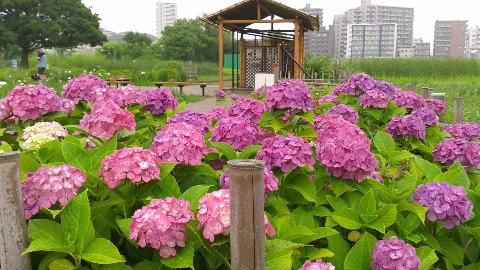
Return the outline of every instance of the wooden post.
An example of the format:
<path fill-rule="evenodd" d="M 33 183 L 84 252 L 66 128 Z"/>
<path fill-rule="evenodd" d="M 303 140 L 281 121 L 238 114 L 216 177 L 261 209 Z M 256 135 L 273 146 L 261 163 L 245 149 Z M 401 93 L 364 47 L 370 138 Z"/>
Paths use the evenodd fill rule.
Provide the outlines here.
<path fill-rule="evenodd" d="M 223 24 L 223 19 L 220 15 L 218 18 L 219 22 L 219 89 L 222 90 L 223 88 L 223 71 L 224 61 L 223 57 L 224 53 L 224 48 L 223 31 L 224 33 Z"/>
<path fill-rule="evenodd" d="M 243 34 L 241 35 L 240 44 L 240 87 L 242 87 L 242 88 L 246 86 L 246 43 L 244 37 L 243 39 Z"/>
<path fill-rule="evenodd" d="M 462 122 L 463 114 L 463 98 L 455 98 L 454 103 L 454 123 L 457 123 Z"/>
<path fill-rule="evenodd" d="M 295 19 L 294 26 L 294 60 L 297 61 L 298 64 L 300 56 L 300 50 L 299 52 L 300 46 L 300 37 L 299 33 L 300 31 L 299 20 L 297 19 Z M 300 79 L 300 71 L 299 67 L 295 64 L 294 65 L 294 71 L 293 78 L 296 79 Z"/>
<path fill-rule="evenodd" d="M 436 99 L 440 100 L 444 102 L 445 106 L 447 106 L 446 97 L 445 93 L 432 93 L 431 96 L 432 99 Z M 440 118 L 440 122 L 442 123 L 446 123 L 446 119 L 444 118 Z"/>
<path fill-rule="evenodd" d="M 430 89 L 427 87 L 422 87 L 422 96 L 423 98 L 428 99 L 429 97 Z"/>
<path fill-rule="evenodd" d="M 265 240 L 264 201 L 264 165 L 263 161 L 255 160 L 234 160 L 228 162 L 230 177 L 230 234 L 231 264 L 233 270 L 265 270 Z"/>
<path fill-rule="evenodd" d="M 31 270 L 30 258 L 28 254 L 22 256 L 21 253 L 25 251 L 28 246 L 27 235 L 27 228 L 25 219 L 23 203 L 21 191 L 21 186 L 19 166 L 19 153 L 14 152 L 8 153 L 0 153 L 0 234 L 0 264 L 2 269 L 14 269 Z"/>
<path fill-rule="evenodd" d="M 414 91 L 415 93 L 416 89 L 416 84 L 409 84 L 408 87 L 408 91 Z"/>

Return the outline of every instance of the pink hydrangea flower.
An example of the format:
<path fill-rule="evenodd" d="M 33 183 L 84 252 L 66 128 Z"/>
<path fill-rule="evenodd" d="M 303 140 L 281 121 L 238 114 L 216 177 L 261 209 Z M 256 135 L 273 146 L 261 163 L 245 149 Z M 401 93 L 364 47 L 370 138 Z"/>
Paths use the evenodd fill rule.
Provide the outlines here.
<path fill-rule="evenodd" d="M 275 110 L 279 110 L 286 109 L 294 113 L 296 110 L 305 112 L 310 111 L 314 109 L 312 97 L 307 85 L 303 81 L 297 80 L 286 80 L 278 82 L 267 89 L 266 107 L 271 113 Z"/>
<path fill-rule="evenodd" d="M 451 165 L 455 162 L 458 162 L 464 166 L 468 170 L 475 169 L 480 169 L 480 145 L 476 142 L 470 142 L 466 140 L 462 139 L 448 138 L 438 143 L 432 153 L 434 161 L 438 161 L 442 163 L 447 165 Z"/>
<path fill-rule="evenodd" d="M 394 97 L 393 96 L 396 90 L 395 89 L 394 85 L 388 82 L 380 80 L 375 80 L 375 88 L 373 89 L 377 89 L 381 91 L 386 94 L 387 94 L 388 98 Z"/>
<path fill-rule="evenodd" d="M 30 219 L 34 215 L 40 211 L 40 208 L 49 208 L 58 202 L 63 206 L 66 205 L 69 200 L 76 197 L 78 189 L 82 186 L 86 179 L 86 177 L 79 169 L 68 165 L 64 164 L 59 166 L 45 167 L 40 167 L 36 172 L 27 174 L 27 178 L 22 184 L 22 193 L 26 219 Z"/>
<path fill-rule="evenodd" d="M 386 108 L 388 104 L 388 95 L 382 91 L 377 89 L 372 89 L 372 90 L 365 92 L 360 98 L 359 102 L 362 107 L 365 108 L 371 107 L 372 108 Z"/>
<path fill-rule="evenodd" d="M 118 88 L 118 90 L 123 92 L 125 95 L 125 101 L 124 105 L 135 105 L 137 104 L 142 105 L 146 104 L 147 100 L 147 91 L 132 85 L 126 85 L 128 86 L 123 86 Z"/>
<path fill-rule="evenodd" d="M 169 118 L 167 122 L 170 124 L 171 123 L 176 123 L 183 122 L 191 125 L 194 126 L 199 129 L 199 131 L 205 134 L 209 131 L 209 128 L 210 124 L 208 119 L 206 115 L 203 113 L 190 110 L 184 110 L 186 111 L 177 112 L 173 117 Z"/>
<path fill-rule="evenodd" d="M 215 97 L 218 99 L 216 100 L 221 100 L 225 99 L 226 94 L 224 90 L 220 89 L 221 90 L 217 90 L 215 94 Z"/>
<path fill-rule="evenodd" d="M 11 115 L 12 111 L 12 110 L 8 105 L 6 98 L 2 98 L 4 99 L 0 99 L 0 120 L 1 120 L 5 119 Z"/>
<path fill-rule="evenodd" d="M 154 199 L 147 205 L 136 211 L 132 217 L 132 222 L 129 226 L 130 230 L 129 238 L 138 242 L 139 246 L 143 248 L 148 245 L 157 250 L 162 258 L 168 258 L 172 256 L 176 256 L 177 252 L 176 247 L 185 247 L 186 235 L 186 225 L 194 216 L 190 209 L 190 202 L 183 200 L 169 197 L 164 199 Z"/>
<path fill-rule="evenodd" d="M 480 123 L 472 122 L 466 122 L 462 123 L 457 123 L 445 125 L 444 130 L 445 132 L 449 134 L 454 138 L 469 140 L 475 140 L 480 138 Z"/>
<path fill-rule="evenodd" d="M 276 134 L 268 130 L 260 128 L 258 133 L 257 134 L 257 143 L 259 144 L 263 144 L 264 141 L 269 138 L 276 136 Z"/>
<path fill-rule="evenodd" d="M 255 124 L 259 123 L 263 113 L 265 110 L 265 104 L 257 100 L 248 98 L 239 98 L 230 108 L 230 116 L 235 117 L 246 119 Z"/>
<path fill-rule="evenodd" d="M 103 88 L 97 89 L 96 94 L 96 96 L 94 102 L 97 102 L 109 100 L 112 101 L 120 107 L 125 106 L 126 100 L 126 93 L 117 88 L 107 87 L 108 88 Z"/>
<path fill-rule="evenodd" d="M 49 88 L 41 84 L 37 85 L 27 85 L 14 87 L 6 96 L 4 101 L 4 108 L 10 108 L 13 115 L 23 120 L 35 120 L 47 113 L 58 111 L 63 111 L 62 99 L 57 96 L 53 88 Z"/>
<path fill-rule="evenodd" d="M 232 94 L 231 97 L 232 100 L 236 100 L 240 98 L 239 95 L 235 94 Z"/>
<path fill-rule="evenodd" d="M 352 107 L 344 104 L 340 104 L 329 108 L 329 110 L 328 111 L 333 114 L 339 115 L 340 116 L 351 123 L 354 124 L 356 123 L 359 117 L 359 115 L 357 111 Z"/>
<path fill-rule="evenodd" d="M 107 85 L 105 81 L 99 78 L 92 75 L 84 75 L 77 77 L 70 80 L 68 82 L 63 88 L 62 97 L 73 100 L 76 104 L 80 101 L 88 101 L 92 102 L 96 100 L 98 93 L 99 89 L 106 89 Z"/>
<path fill-rule="evenodd" d="M 169 109 L 174 111 L 178 107 L 178 103 L 174 95 L 166 88 L 157 88 L 159 89 L 147 91 L 146 98 L 146 103 L 145 110 L 149 111 L 152 115 L 157 115 L 162 113 Z"/>
<path fill-rule="evenodd" d="M 310 144 L 302 138 L 289 134 L 286 136 L 279 136 L 279 135 L 266 139 L 256 158 L 265 162 L 265 167 L 271 170 L 274 168 L 279 168 L 282 172 L 286 173 L 298 167 L 308 166 L 312 171 L 315 161 L 312 155 L 312 150 Z"/>
<path fill-rule="evenodd" d="M 216 235 L 229 235 L 230 229 L 230 195 L 228 189 L 222 189 L 205 195 L 199 200 L 197 219 L 199 223 L 198 229 L 203 228 L 203 237 L 213 243 Z M 264 214 L 266 234 L 270 236 L 275 235 L 275 230 L 268 221 L 266 216 Z"/>
<path fill-rule="evenodd" d="M 305 262 L 299 270 L 334 270 L 336 269 L 335 266 L 330 263 L 324 262 L 323 263 L 322 259 L 318 259 L 314 262 L 313 262 L 309 260 Z"/>
<path fill-rule="evenodd" d="M 205 114 L 208 120 L 211 121 L 215 120 L 222 119 L 228 116 L 228 113 L 224 107 L 213 107 L 207 112 Z"/>
<path fill-rule="evenodd" d="M 353 140 L 359 141 L 370 149 L 371 143 L 364 131 L 356 125 L 349 122 L 344 119 L 339 115 L 327 114 L 315 116 L 314 127 L 317 134 L 318 141 L 323 141 L 328 138 L 334 137 L 339 134 L 349 137 Z"/>
<path fill-rule="evenodd" d="M 446 104 L 442 100 L 434 99 L 427 99 L 425 100 L 426 104 L 426 108 L 427 107 L 434 111 L 437 115 L 441 115 L 445 113 L 446 109 Z"/>
<path fill-rule="evenodd" d="M 178 162 L 184 164 L 196 165 L 201 164 L 203 156 L 207 151 L 207 149 L 204 138 L 200 131 L 195 127 L 186 123 L 180 122 L 182 123 L 176 123 L 168 124 L 158 132 L 154 139 L 150 149 L 155 152 L 160 159 L 161 162 Z"/>
<path fill-rule="evenodd" d="M 338 96 L 333 93 L 330 93 L 330 94 L 320 97 L 317 101 L 318 104 L 323 104 L 328 103 L 339 104 L 341 100 L 336 97 Z"/>
<path fill-rule="evenodd" d="M 264 168 L 264 186 L 265 192 L 269 192 L 273 191 L 278 190 L 278 180 L 275 176 L 272 171 L 266 168 Z M 230 180 L 229 179 L 229 171 L 225 171 L 222 175 L 219 180 L 220 184 L 223 189 L 228 189 Z"/>
<path fill-rule="evenodd" d="M 412 91 L 404 91 L 400 89 L 397 89 L 393 97 L 392 102 L 398 106 L 407 109 L 418 109 L 423 107 L 427 104 L 426 103 L 423 97 Z"/>
<path fill-rule="evenodd" d="M 373 270 L 419 270 L 420 259 L 417 255 L 414 247 L 395 237 L 392 237 L 387 239 L 376 242 L 374 248 L 372 252 L 372 260 L 370 265 Z"/>
<path fill-rule="evenodd" d="M 430 126 L 434 126 L 439 124 L 439 119 L 437 115 L 434 111 L 429 108 L 425 107 L 417 109 L 416 109 L 412 111 L 411 115 L 420 117 L 426 125 Z"/>
<path fill-rule="evenodd" d="M 133 148 L 126 148 L 118 150 L 104 158 L 99 171 L 100 176 L 104 180 L 108 187 L 112 189 L 119 185 L 121 181 L 127 179 L 135 183 L 148 182 L 154 179 L 158 179 L 160 176 L 160 170 L 158 165 L 160 161 L 156 154 L 150 150 L 139 147 L 135 147 Z"/>
<path fill-rule="evenodd" d="M 351 88 L 350 85 L 351 84 L 345 83 L 341 84 L 336 85 L 332 92 L 333 95 L 337 96 L 341 94 L 350 95 L 357 95 L 361 94 L 361 91 L 357 90 L 355 89 L 357 88 Z"/>
<path fill-rule="evenodd" d="M 393 116 L 389 122 L 386 127 L 386 131 L 393 137 L 403 136 L 419 138 L 420 139 L 424 139 L 426 135 L 425 124 L 421 118 L 417 116 L 413 115 L 408 115 L 406 116 Z"/>
<path fill-rule="evenodd" d="M 216 142 L 224 142 L 230 144 L 233 148 L 237 150 L 241 150 L 247 146 L 252 145 L 256 143 L 256 137 L 258 133 L 256 126 L 247 120 L 242 118 L 233 117 L 229 117 L 223 119 L 216 125 L 212 131 L 211 141 Z"/>
<path fill-rule="evenodd" d="M 371 90 L 375 87 L 375 80 L 368 75 L 364 73 L 358 73 L 351 75 L 351 76 L 347 82 L 347 86 L 348 84 L 351 89 L 356 89 L 360 90 L 364 92 Z"/>
<path fill-rule="evenodd" d="M 107 100 L 105 101 L 95 102 L 92 109 L 91 114 L 84 114 L 83 118 L 80 121 L 79 127 L 96 136 L 107 139 L 112 138 L 116 132 L 120 132 L 126 129 L 130 131 L 135 130 L 136 124 L 134 115 L 127 110 L 122 109 L 112 101 Z"/>

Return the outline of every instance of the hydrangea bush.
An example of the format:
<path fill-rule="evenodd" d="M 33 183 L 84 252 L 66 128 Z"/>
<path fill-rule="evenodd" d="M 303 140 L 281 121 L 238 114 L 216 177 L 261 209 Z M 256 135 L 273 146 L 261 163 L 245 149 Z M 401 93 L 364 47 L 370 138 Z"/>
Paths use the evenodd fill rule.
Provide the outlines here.
<path fill-rule="evenodd" d="M 29 247 L 25 252 L 30 253 L 34 269 L 231 269 L 229 238 L 230 231 L 229 160 L 255 158 L 264 161 L 266 269 L 333 269 L 356 270 L 381 269 L 477 269 L 479 259 L 480 189 L 480 128 L 478 123 L 445 124 L 438 119 L 444 117 L 445 103 L 435 100 L 426 100 L 414 92 L 406 91 L 363 73 L 356 74 L 324 96 L 314 100 L 308 86 L 300 81 L 291 80 L 281 81 L 254 94 L 252 99 L 238 98 L 231 107 L 215 107 L 204 113 L 185 110 L 168 89 L 142 90 L 134 86 L 110 88 L 90 75 L 72 79 L 64 88 L 63 99 L 55 95 L 54 90 L 43 86 L 16 86 L 0 104 L 0 151 L 19 151 L 24 207 L 29 229 Z M 36 147 L 21 148 L 29 138 Z"/>

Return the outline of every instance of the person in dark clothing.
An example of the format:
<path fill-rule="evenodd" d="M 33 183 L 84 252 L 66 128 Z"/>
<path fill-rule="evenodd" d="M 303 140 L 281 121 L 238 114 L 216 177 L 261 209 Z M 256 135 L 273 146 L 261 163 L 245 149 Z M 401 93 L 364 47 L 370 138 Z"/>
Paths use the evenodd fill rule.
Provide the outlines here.
<path fill-rule="evenodd" d="M 39 76 L 40 80 L 46 80 L 45 71 L 47 67 L 47 62 L 46 55 L 41 46 L 36 46 L 37 58 L 37 66 L 38 70 L 37 72 Z"/>

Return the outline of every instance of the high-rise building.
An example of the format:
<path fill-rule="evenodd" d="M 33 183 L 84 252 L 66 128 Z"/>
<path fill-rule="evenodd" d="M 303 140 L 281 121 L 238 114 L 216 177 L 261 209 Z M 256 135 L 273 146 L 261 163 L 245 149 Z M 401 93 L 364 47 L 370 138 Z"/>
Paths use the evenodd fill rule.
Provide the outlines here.
<path fill-rule="evenodd" d="M 419 38 L 420 39 L 414 39 L 413 42 L 414 53 L 414 57 L 421 58 L 429 57 L 431 56 L 430 47 L 430 42 L 424 42 L 423 39 Z"/>
<path fill-rule="evenodd" d="M 353 9 L 351 9 L 342 14 L 334 16 L 335 42 L 334 57 L 339 58 L 346 57 L 347 47 L 347 33 L 348 25 L 355 24 L 396 24 L 397 28 L 396 43 L 397 47 L 412 47 L 413 34 L 414 8 L 397 7 L 372 5 L 370 0 L 361 0 L 361 6 Z"/>
<path fill-rule="evenodd" d="M 330 33 L 325 27 L 321 26 L 318 31 L 311 31 L 305 32 L 304 37 L 304 50 L 312 55 L 329 55 L 329 50 L 328 45 L 329 41 Z M 311 8 L 310 4 L 306 4 L 306 6 L 300 10 L 304 12 L 317 17 L 319 21 L 319 25 L 322 25 L 323 20 L 323 9 L 319 8 Z"/>
<path fill-rule="evenodd" d="M 477 25 L 476 27 L 471 27 L 469 30 L 469 34 L 468 51 L 469 57 L 476 58 L 480 58 L 480 26 Z"/>
<path fill-rule="evenodd" d="M 346 58 L 392 58 L 396 56 L 397 40 L 397 24 L 393 23 L 387 23 L 385 24 L 352 24 L 347 26 L 347 45 Z"/>
<path fill-rule="evenodd" d="M 177 18 L 177 4 L 175 3 L 157 2 L 156 6 L 157 20 L 157 38 L 161 38 L 163 30 L 164 30 L 166 26 L 170 26 L 174 24 Z"/>
<path fill-rule="evenodd" d="M 468 41 L 467 36 L 467 25 L 468 21 L 457 20 L 455 21 L 442 21 L 438 20 L 435 22 L 434 39 L 434 44 L 433 55 L 436 57 L 465 57 L 466 53 L 466 45 Z"/>

